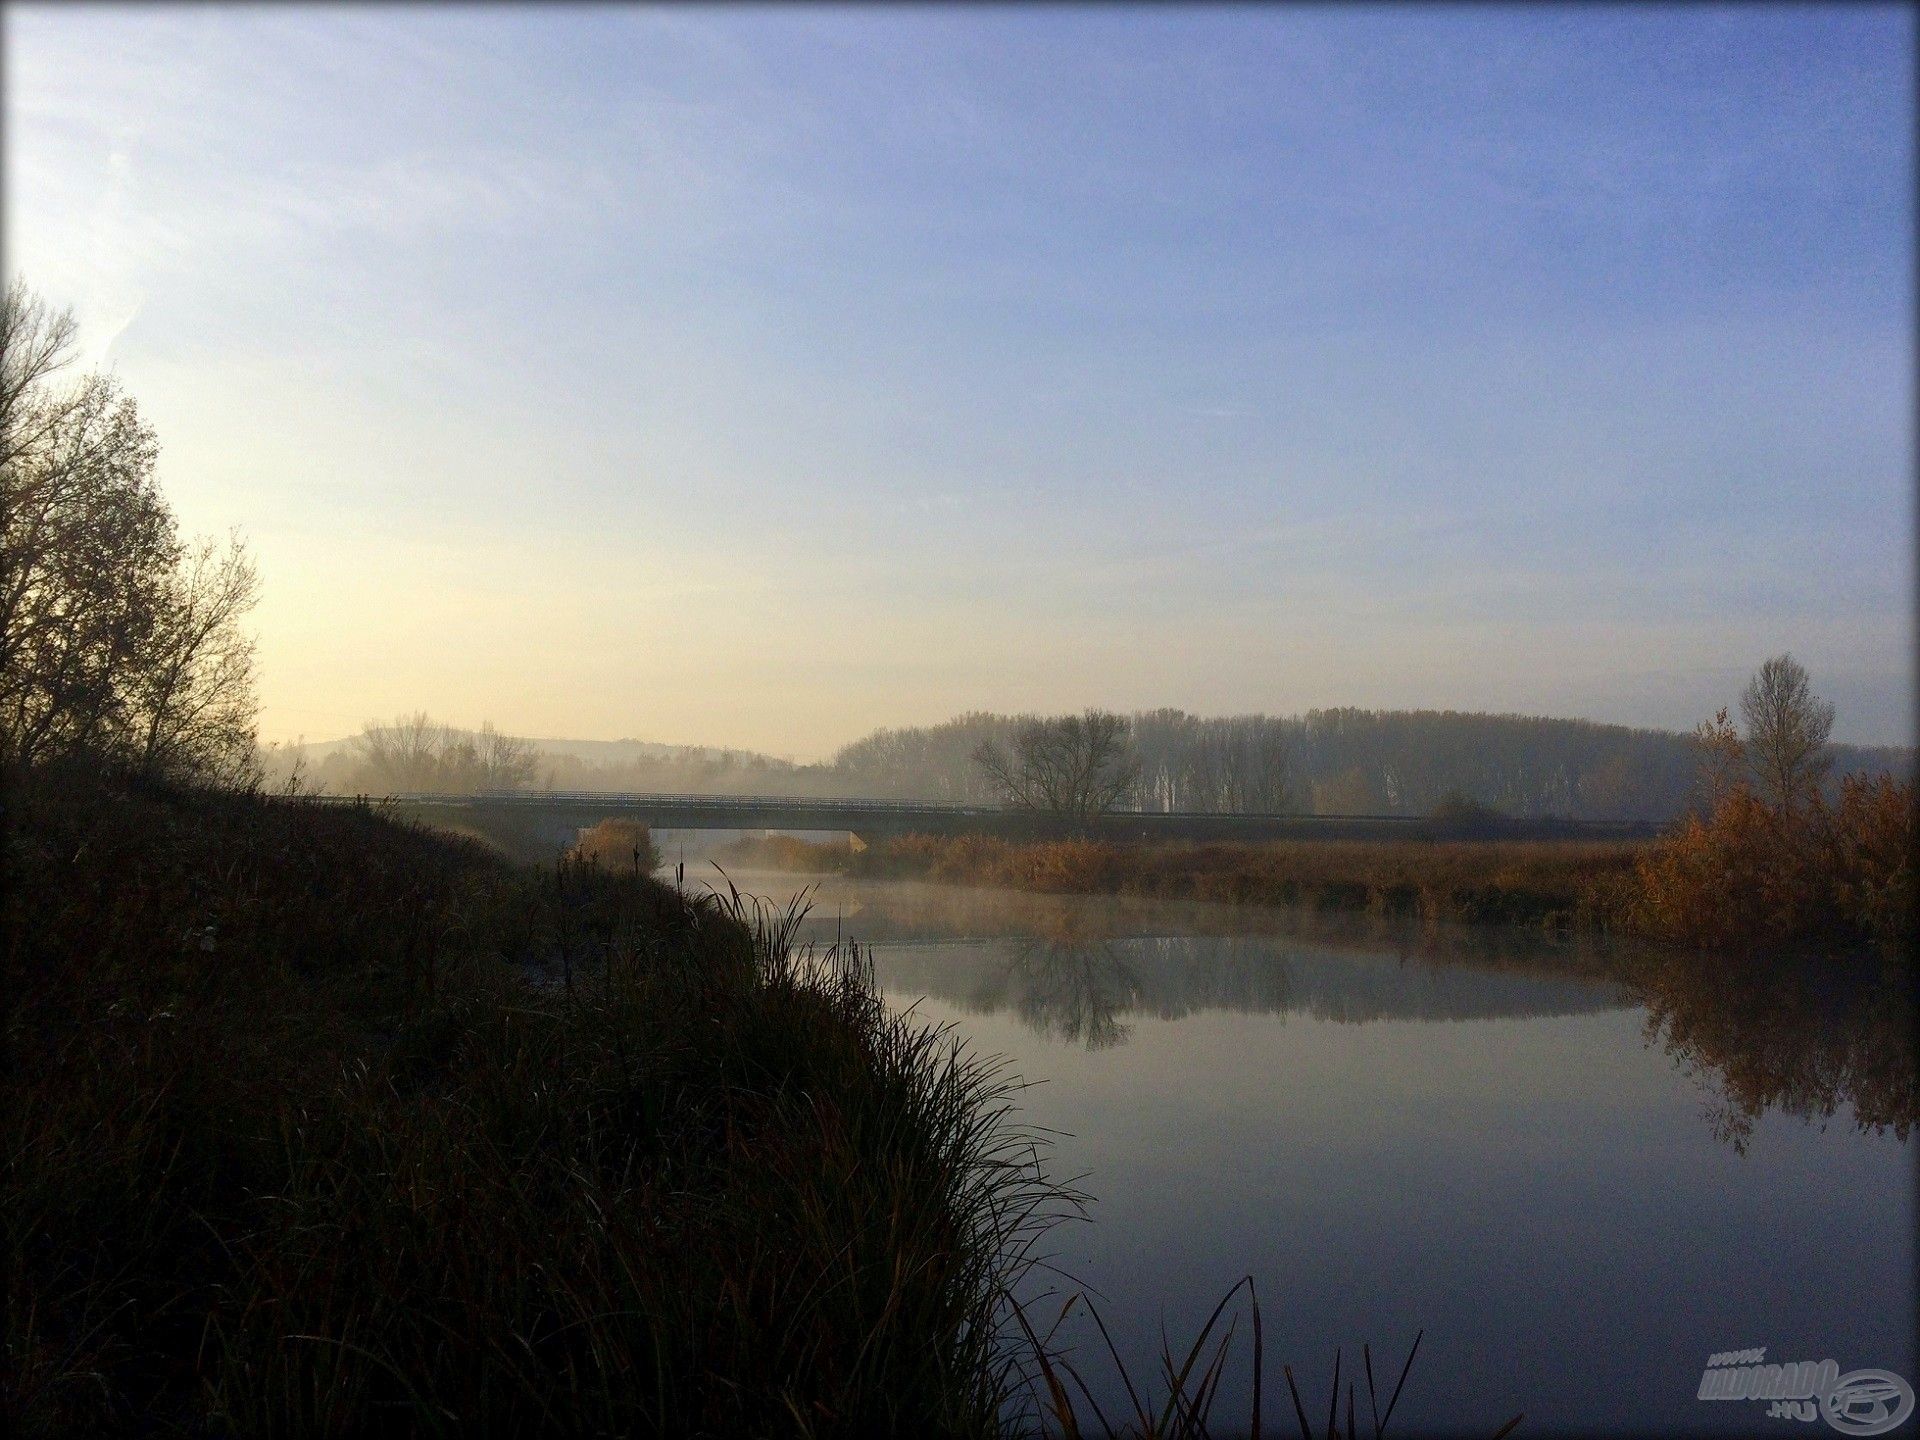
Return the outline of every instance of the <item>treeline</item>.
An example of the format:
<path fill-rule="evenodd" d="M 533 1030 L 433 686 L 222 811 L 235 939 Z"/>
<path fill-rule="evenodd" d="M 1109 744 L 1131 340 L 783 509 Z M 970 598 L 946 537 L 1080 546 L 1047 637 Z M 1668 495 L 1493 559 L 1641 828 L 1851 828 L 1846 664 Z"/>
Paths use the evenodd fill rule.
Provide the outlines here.
<path fill-rule="evenodd" d="M 531 741 L 502 734 L 489 722 L 472 732 L 434 721 L 422 710 L 385 724 L 368 723 L 332 766 L 333 777 L 347 782 L 344 788 L 354 792 L 373 793 L 426 792 L 460 794 L 528 788 L 536 778 L 539 757 Z"/>
<path fill-rule="evenodd" d="M 1151 810 L 1241 813 L 1296 810 L 1321 814 L 1426 815 L 1462 799 L 1523 818 L 1554 815 L 1588 819 L 1664 820 L 1684 811 L 1694 797 L 1699 753 L 1692 735 L 1579 720 L 1448 711 L 1394 711 L 1337 707 L 1285 718 L 1263 715 L 1205 718 L 1168 708 L 1131 716 L 1131 745 L 1140 770 L 1134 803 Z M 971 757 L 983 740 L 1005 745 L 1032 716 L 976 712 L 930 727 L 881 730 L 841 750 L 826 769 L 839 780 L 838 793 L 973 803 L 990 802 L 995 788 Z M 1910 774 L 1914 752 L 1905 748 L 1832 745 L 1830 787 L 1835 795 L 1844 775 Z"/>
<path fill-rule="evenodd" d="M 1149 810 L 1244 813 L 1294 810 L 1319 814 L 1427 815 L 1462 800 L 1514 816 L 1659 821 L 1680 814 L 1694 798 L 1699 754 L 1692 735 L 1579 720 L 1448 711 L 1395 711 L 1336 708 L 1287 717 L 1261 715 L 1203 718 L 1169 708 L 1131 715 L 1131 747 L 1140 770 L 1133 803 Z M 975 712 L 931 727 L 881 730 L 839 751 L 829 767 L 842 781 L 842 793 L 891 798 L 990 803 L 996 790 L 971 756 L 983 740 L 1005 745 L 1032 716 Z M 1830 785 L 1835 795 L 1844 775 L 1909 774 L 1914 761 L 1911 749 L 1833 745 Z"/>
<path fill-rule="evenodd" d="M 907 835 L 857 849 L 777 837 L 737 842 L 728 852 L 734 861 L 784 868 L 1056 893 L 1118 895 L 1417 915 L 1423 918 L 1611 929 L 1699 949 L 1734 953 L 1878 950 L 1907 955 L 1915 932 L 1915 865 L 1920 826 L 1912 778 L 1842 772 L 1829 739 L 1836 710 L 1815 694 L 1805 668 L 1785 653 L 1765 661 L 1741 695 L 1739 728 L 1721 711 L 1687 738 L 1692 768 L 1688 811 L 1652 844 L 1466 844 L 1313 842 L 1191 845 L 1110 844 L 1086 837 L 1019 843 L 975 835 Z M 1436 810 L 1472 803 L 1446 800 Z"/>
<path fill-rule="evenodd" d="M 1698 750 L 1692 735 L 1577 720 L 1447 711 L 1397 711 L 1338 708 L 1291 716 L 1201 717 L 1170 708 L 1130 715 L 1128 745 L 1139 776 L 1129 802 L 1155 811 L 1420 815 L 1467 802 L 1518 817 L 1560 816 L 1600 820 L 1667 820 L 1697 801 Z M 559 742 L 530 742 L 532 765 L 509 788 L 892 798 L 956 804 L 995 804 L 1000 791 L 974 758 L 984 742 L 1009 750 L 1035 715 L 970 712 L 933 726 L 880 729 L 845 747 L 824 764 L 798 764 L 755 752 L 697 747 L 647 747 L 643 753 L 599 760 L 563 752 Z M 308 783 L 343 793 L 397 789 L 489 788 L 435 780 L 426 764 L 406 784 L 384 780 L 363 737 L 308 769 Z M 1845 775 L 1911 774 L 1911 749 L 1832 745 L 1828 790 L 1835 799 Z M 441 729 L 477 741 L 480 733 Z"/>

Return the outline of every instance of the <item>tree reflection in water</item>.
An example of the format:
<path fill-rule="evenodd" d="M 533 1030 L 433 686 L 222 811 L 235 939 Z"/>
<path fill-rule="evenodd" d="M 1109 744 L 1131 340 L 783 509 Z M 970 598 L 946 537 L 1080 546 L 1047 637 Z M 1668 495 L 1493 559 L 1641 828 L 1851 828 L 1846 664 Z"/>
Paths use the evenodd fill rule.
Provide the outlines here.
<path fill-rule="evenodd" d="M 1915 1001 L 1912 974 L 1873 962 L 1785 961 L 1759 968 L 1691 954 L 1637 957 L 1630 980 L 1647 1008 L 1646 1035 L 1709 1091 L 1708 1119 L 1716 1135 L 1744 1155 L 1758 1119 L 1771 1109 L 1824 1125 L 1845 1105 L 1862 1133 L 1891 1132 L 1904 1143 L 1920 1106 L 1913 1031 Z"/>
<path fill-rule="evenodd" d="M 1124 1043 L 1131 1031 L 1119 1015 L 1138 1006 L 1142 996 L 1139 977 L 1120 957 L 1111 941 L 1081 944 L 1038 938 L 1017 942 L 1003 972 L 1013 1008 L 1027 1026 L 1046 1038 L 1082 1044 L 1091 1052 Z"/>
<path fill-rule="evenodd" d="M 1417 925 L 1395 918 L 1170 902 L 1001 892 L 896 883 L 832 889 L 815 916 L 813 938 L 837 937 L 843 922 L 886 946 L 884 966 L 897 988 L 938 996 L 976 1012 L 1009 1011 L 1042 1036 L 1101 1050 L 1127 1041 L 1130 1015 L 1171 1019 L 1209 1009 L 1364 1023 L 1379 1019 L 1459 1020 L 1575 1015 L 1643 1003 L 1648 1043 L 1662 1046 L 1709 1094 L 1708 1118 L 1715 1134 L 1744 1154 L 1759 1118 L 1772 1108 L 1810 1122 L 1825 1122 L 1846 1107 L 1861 1130 L 1908 1139 L 1920 1101 L 1916 1072 L 1912 971 L 1868 962 L 1742 962 L 1681 952 L 1650 952 L 1589 936 L 1556 937 L 1518 928 Z"/>

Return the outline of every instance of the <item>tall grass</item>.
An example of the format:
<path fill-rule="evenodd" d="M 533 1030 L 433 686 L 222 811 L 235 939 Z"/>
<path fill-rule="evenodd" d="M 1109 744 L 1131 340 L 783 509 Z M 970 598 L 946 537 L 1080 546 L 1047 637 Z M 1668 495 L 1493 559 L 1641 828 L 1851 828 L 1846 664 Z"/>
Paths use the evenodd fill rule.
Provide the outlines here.
<path fill-rule="evenodd" d="M 1206 1440 L 1215 1435 L 1243 1434 L 1259 1439 L 1271 1410 L 1266 1384 L 1263 1318 L 1254 1279 L 1248 1275 L 1227 1290 L 1183 1353 L 1163 1337 L 1155 1382 L 1135 1378 L 1094 1305 L 1078 1292 L 1068 1297 L 1044 1335 L 1037 1330 L 1025 1307 L 1015 1307 L 1015 1318 L 1035 1364 L 1030 1383 L 1040 1394 L 1039 1412 L 1047 1433 L 1068 1440 L 1096 1434 L 1115 1440 Z M 1062 1323 L 1080 1305 L 1093 1321 L 1130 1409 L 1111 1417 L 1099 1404 L 1079 1367 L 1052 1343 Z M 1235 1417 L 1215 1415 L 1241 1315 L 1233 1303 L 1244 1289 L 1249 1315 L 1250 1412 L 1243 1430 Z M 1369 1431 L 1375 1440 L 1385 1440 L 1425 1331 L 1417 1333 L 1383 1409 L 1369 1344 L 1362 1347 Z M 1315 1440 L 1316 1432 L 1291 1365 L 1281 1366 L 1300 1440 Z M 1342 1358 L 1336 1350 L 1323 1433 L 1327 1440 L 1339 1440 Z M 1345 1434 L 1352 1440 L 1357 1434 L 1358 1380 L 1350 1377 L 1345 1392 Z M 1525 1414 L 1516 1414 L 1492 1434 L 1501 1440 L 1519 1427 Z"/>
<path fill-rule="evenodd" d="M 643 877 L 574 864 L 536 875 L 365 811 L 323 810 L 254 798 L 28 780 L 10 846 L 14 880 L 0 1234 L 5 1250 L 7 1433 L 463 1434 L 995 1434 L 1020 1380 L 1003 1307 L 1063 1195 L 1045 1182 L 1035 1140 L 1015 1122 L 1016 1081 L 938 1032 L 883 1012 L 857 951 L 796 952 L 790 923 L 735 894 L 690 899 Z"/>

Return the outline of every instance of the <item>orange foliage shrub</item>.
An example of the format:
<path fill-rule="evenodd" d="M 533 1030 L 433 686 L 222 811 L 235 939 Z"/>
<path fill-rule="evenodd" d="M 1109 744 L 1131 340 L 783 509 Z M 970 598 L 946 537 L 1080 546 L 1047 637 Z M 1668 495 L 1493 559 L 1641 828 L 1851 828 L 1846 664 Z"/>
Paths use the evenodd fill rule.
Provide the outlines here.
<path fill-rule="evenodd" d="M 1855 930 L 1890 946 L 1910 942 L 1914 932 L 1916 838 L 1920 838 L 1914 786 L 1884 776 L 1871 779 L 1850 776 L 1845 779 L 1830 825 L 1832 888 L 1835 908 Z"/>
<path fill-rule="evenodd" d="M 1893 946 L 1910 940 L 1913 932 L 1914 785 L 1887 778 L 1847 777 L 1835 805 L 1818 801 L 1792 809 L 1768 803 L 1743 784 L 1726 788 L 1705 817 L 1692 817 L 1640 859 L 1629 913 L 1635 927 L 1658 938 L 1700 947 L 1746 949 L 1793 944 L 1874 941 Z"/>

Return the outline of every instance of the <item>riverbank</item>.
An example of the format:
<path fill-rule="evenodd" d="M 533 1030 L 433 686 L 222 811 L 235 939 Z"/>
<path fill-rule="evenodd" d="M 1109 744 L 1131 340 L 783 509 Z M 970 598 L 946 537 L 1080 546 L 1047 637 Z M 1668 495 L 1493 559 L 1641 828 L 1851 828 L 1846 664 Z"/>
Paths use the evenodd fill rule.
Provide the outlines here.
<path fill-rule="evenodd" d="M 1619 918 L 1624 890 L 1648 845 L 1641 842 L 1354 842 L 1344 841 L 1122 845 L 1080 840 L 1016 843 L 980 837 L 911 836 L 882 841 L 862 850 L 777 836 L 739 841 L 717 853 L 719 863 L 877 879 L 909 879 L 1049 893 L 1119 896 L 1407 916 L 1458 923 L 1523 925 L 1556 929 L 1605 930 Z"/>
<path fill-rule="evenodd" d="M 1007 1091 L 923 1031 L 886 1017 L 856 956 L 795 957 L 784 920 L 738 902 L 692 899 L 633 872 L 519 869 L 470 844 L 357 809 L 39 774 L 9 794 L 4 1152 L 0 1202 L 6 1260 L 6 1427 L 10 1433 L 574 1433 L 994 1434 L 1011 1374 L 994 1310 L 1044 1190 L 1022 1141 L 997 1121 Z"/>

